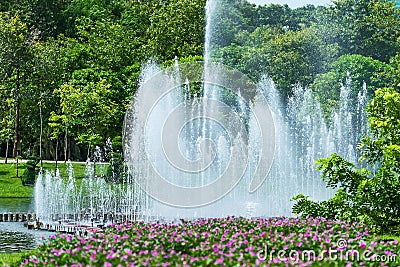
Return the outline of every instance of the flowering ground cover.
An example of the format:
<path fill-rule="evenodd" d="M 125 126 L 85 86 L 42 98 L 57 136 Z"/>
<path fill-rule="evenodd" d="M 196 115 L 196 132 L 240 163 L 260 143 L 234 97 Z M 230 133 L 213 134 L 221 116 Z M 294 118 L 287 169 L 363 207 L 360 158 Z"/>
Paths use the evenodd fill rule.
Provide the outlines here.
<path fill-rule="evenodd" d="M 229 217 L 217 219 L 202 219 L 194 221 L 183 221 L 177 224 L 135 222 L 109 226 L 102 231 L 95 232 L 89 237 L 59 235 L 52 237 L 28 256 L 22 259 L 22 266 L 157 266 L 283 266 L 400 266 L 400 248 L 397 240 L 383 240 L 373 239 L 365 225 L 358 223 L 349 223 L 318 218 L 301 219 L 273 218 L 248 219 Z"/>

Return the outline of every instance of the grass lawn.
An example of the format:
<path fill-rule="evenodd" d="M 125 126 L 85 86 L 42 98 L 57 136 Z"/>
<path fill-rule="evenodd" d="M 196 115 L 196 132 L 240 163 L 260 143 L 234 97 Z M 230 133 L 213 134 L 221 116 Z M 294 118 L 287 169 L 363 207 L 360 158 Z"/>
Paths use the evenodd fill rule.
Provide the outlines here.
<path fill-rule="evenodd" d="M 82 179 L 84 176 L 86 166 L 85 163 L 73 163 L 72 166 L 73 164 L 74 177 L 78 179 Z M 59 162 L 57 166 L 60 172 L 61 177 L 68 177 L 68 164 L 66 164 L 63 162 Z M 55 163 L 51 163 L 45 162 L 43 164 L 44 171 L 48 170 L 49 171 L 55 171 Z"/>
<path fill-rule="evenodd" d="M 16 164 L 12 163 L 3 164 L 3 162 L 0 166 L 0 197 L 31 197 L 33 192 L 33 188 L 31 187 L 23 186 L 20 178 L 15 178 L 16 174 Z M 18 169 L 19 167 L 19 176 L 21 176 L 25 169 L 24 163 L 20 163 Z"/>
<path fill-rule="evenodd" d="M 25 253 L 0 253 L 0 266 L 9 266 L 18 264 L 20 262 L 21 258 Z"/>
<path fill-rule="evenodd" d="M 6 163 L 8 164 L 0 163 L 0 197 L 17 197 L 21 198 L 26 197 L 33 197 L 33 187 L 27 186 L 23 186 L 20 178 L 15 178 L 16 174 L 16 163 Z M 85 163 L 73 163 L 74 175 L 77 179 L 81 179 L 84 177 L 85 169 Z M 58 168 L 62 177 L 68 177 L 68 171 L 67 164 L 62 162 L 58 164 Z M 55 171 L 55 163 L 44 162 L 43 165 L 44 170 Z M 19 163 L 19 177 L 24 173 L 25 167 L 24 163 Z"/>

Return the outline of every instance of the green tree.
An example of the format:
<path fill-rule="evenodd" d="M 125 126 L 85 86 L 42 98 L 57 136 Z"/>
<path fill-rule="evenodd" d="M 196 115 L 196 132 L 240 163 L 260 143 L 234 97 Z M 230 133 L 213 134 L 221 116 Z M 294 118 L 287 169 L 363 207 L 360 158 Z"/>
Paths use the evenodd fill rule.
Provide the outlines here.
<path fill-rule="evenodd" d="M 265 26 L 257 28 L 252 34 L 246 31 L 241 32 L 235 36 L 235 42 L 231 45 L 222 49 L 219 53 L 224 63 L 236 67 L 253 78 L 258 79 L 265 74 L 271 76 L 277 85 L 284 100 L 292 94 L 292 86 L 299 83 L 305 86 L 311 83 L 317 74 L 325 72 L 329 64 L 337 53 L 335 45 L 324 45 L 319 37 L 313 28 L 307 28 L 296 31 L 289 30 L 285 32 Z"/>
<path fill-rule="evenodd" d="M 265 25 L 271 27 L 283 28 L 284 26 L 288 26 L 288 22 L 290 18 L 291 10 L 288 5 L 270 4 L 272 5 L 265 5 L 258 8 L 259 18 L 259 23 L 258 27 Z"/>
<path fill-rule="evenodd" d="M 50 143 L 48 134 L 48 120 L 50 116 L 50 112 L 57 109 L 59 105 L 58 99 L 54 94 L 54 90 L 67 80 L 68 75 L 66 75 L 67 71 L 65 63 L 63 59 L 66 50 L 62 47 L 63 37 L 58 38 L 60 39 L 48 38 L 44 43 L 43 41 L 37 42 L 33 48 L 34 55 L 32 64 L 30 85 L 31 91 L 29 98 L 32 102 L 26 104 L 31 106 L 31 110 L 37 110 L 36 114 L 40 115 L 33 116 L 28 112 L 26 116 L 29 118 L 24 124 L 22 130 L 25 136 L 31 140 L 36 146 L 32 148 L 34 155 L 38 150 L 40 159 L 46 158 L 50 158 Z"/>
<path fill-rule="evenodd" d="M 352 54 L 354 55 L 344 55 L 340 57 L 331 64 L 328 72 L 316 75 L 316 77 L 310 86 L 316 94 L 327 116 L 331 114 L 332 109 L 336 108 L 340 93 L 340 89 L 342 86 L 346 86 L 349 78 L 351 79 L 352 94 L 349 96 L 355 101 L 357 101 L 358 92 L 363 88 L 363 84 L 366 83 L 368 95 L 372 96 L 374 91 L 388 83 L 389 79 L 385 79 L 382 74 L 389 68 L 387 64 L 378 60 L 360 55 Z"/>
<path fill-rule="evenodd" d="M 3 96 L 1 93 L 1 87 L 0 89 L 0 97 L 5 101 L 2 101 L 2 103 L 0 107 L 0 139 L 0 143 L 4 142 L 6 143 L 5 156 L 5 163 L 7 163 L 7 161 L 9 153 L 9 144 L 12 139 L 13 135 L 13 122 L 14 122 L 12 114 L 13 106 L 13 99 L 8 98 L 7 96 Z"/>
<path fill-rule="evenodd" d="M 52 111 L 49 118 L 49 122 L 48 124 L 50 128 L 50 139 L 56 141 L 55 150 L 55 166 L 57 169 L 58 158 L 59 160 L 58 154 L 58 150 L 60 137 L 63 132 L 64 134 L 64 159 L 65 163 L 67 160 L 68 136 L 68 130 L 67 119 L 66 115 L 58 115 L 53 111 Z"/>
<path fill-rule="evenodd" d="M 124 3 L 128 3 L 128 1 L 124 1 L 96 0 L 76 0 L 72 1 L 69 1 L 68 5 L 64 8 L 63 13 L 65 14 L 66 22 L 65 34 L 69 37 L 76 37 L 76 27 L 81 24 L 80 19 L 87 18 L 93 21 L 109 20 L 116 21 L 120 18 L 122 13 L 124 9 Z"/>
<path fill-rule="evenodd" d="M 395 55 L 399 48 L 399 44 L 397 40 L 400 36 L 400 21 L 399 10 L 394 8 L 394 4 L 390 1 L 373 0 L 369 1 L 361 0 L 335 0 L 332 5 L 320 14 L 318 24 L 321 38 L 327 43 L 337 43 L 340 47 L 340 54 L 358 54 L 374 58 L 384 62 L 388 62 L 390 58 Z"/>
<path fill-rule="evenodd" d="M 69 3 L 76 1 L 66 0 L 17 0 L 13 1 L 2 1 L 6 3 L 4 5 L 0 4 L 0 12 L 7 12 L 14 16 L 18 16 L 21 20 L 21 21 L 27 25 L 29 29 L 36 29 L 40 36 L 46 39 L 51 36 L 54 37 L 61 33 L 65 32 L 66 18 L 64 14 L 64 11 Z"/>
<path fill-rule="evenodd" d="M 108 20 L 94 21 L 82 17 L 77 28 L 78 41 L 74 40 L 70 43 L 66 57 L 69 61 L 66 66 L 70 66 L 70 72 L 69 83 L 78 86 L 85 86 L 90 83 L 98 83 L 104 79 L 110 86 L 110 99 L 120 105 L 115 106 L 116 111 L 111 127 L 114 131 L 114 135 L 121 135 L 125 110 L 130 100 L 136 89 L 139 74 L 141 68 L 139 64 L 145 60 L 145 52 L 143 51 L 144 37 L 141 33 L 132 28 Z"/>
<path fill-rule="evenodd" d="M 312 5 L 307 5 L 295 9 L 291 9 L 288 5 L 271 4 L 269 5 L 260 6 L 257 10 L 258 15 L 259 15 L 257 27 L 264 25 L 280 29 L 289 29 L 293 31 L 299 30 L 310 27 L 316 24 L 318 20 L 318 13 L 322 12 L 326 7 L 316 7 Z"/>
<path fill-rule="evenodd" d="M 55 92 L 60 98 L 60 103 L 61 109 L 66 119 L 66 123 L 74 131 L 70 134 L 76 134 L 76 137 L 79 143 L 86 144 L 88 148 L 88 152 L 89 154 L 92 147 L 96 145 L 104 144 L 107 137 L 109 137 L 109 129 L 114 117 L 116 103 L 110 100 L 110 86 L 105 80 L 101 80 L 96 83 L 89 83 L 84 86 L 80 86 L 69 84 L 63 84 L 60 88 L 55 90 Z"/>
<path fill-rule="evenodd" d="M 28 86 L 30 78 L 30 70 L 33 56 L 32 51 L 32 46 L 35 42 L 35 35 L 32 35 L 28 30 L 26 25 L 17 17 L 10 16 L 4 13 L 0 13 L 0 81 L 4 90 L 13 99 L 14 109 L 14 137 L 13 156 L 17 157 L 17 149 L 20 142 L 20 108 L 21 102 L 27 94 L 29 96 Z"/>
<path fill-rule="evenodd" d="M 395 88 L 399 93 L 400 91 L 400 54 L 397 54 L 397 55 L 391 58 L 389 63 L 390 64 L 386 65 L 385 69 L 381 74 L 381 79 L 386 81 L 387 86 L 389 86 Z"/>
<path fill-rule="evenodd" d="M 205 25 L 204 16 L 204 12 L 205 0 L 177 0 L 173 1 L 166 1 L 166 3 L 159 3 L 153 7 L 154 11 L 150 18 L 150 24 L 147 32 L 148 44 L 148 48 L 152 55 L 163 61 L 176 57 L 183 57 L 201 55 L 203 51 L 203 41 Z"/>

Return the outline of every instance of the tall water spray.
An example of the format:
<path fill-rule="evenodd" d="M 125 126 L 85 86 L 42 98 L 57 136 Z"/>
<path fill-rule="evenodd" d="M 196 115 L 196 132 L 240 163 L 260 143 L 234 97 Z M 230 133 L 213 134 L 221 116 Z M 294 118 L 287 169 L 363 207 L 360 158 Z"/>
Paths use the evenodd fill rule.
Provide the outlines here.
<path fill-rule="evenodd" d="M 342 86 L 338 107 L 327 120 L 317 99 L 309 88 L 296 87 L 285 108 L 282 104 L 274 82 L 269 77 L 263 77 L 258 83 L 254 83 L 236 70 L 212 63 L 216 41 L 216 16 L 223 14 L 221 0 L 208 0 L 206 7 L 206 30 L 204 56 L 205 64 L 177 64 L 163 71 L 153 60 L 144 65 L 140 78 L 140 86 L 126 114 L 124 125 L 124 154 L 130 174 L 121 184 L 110 184 L 100 175 L 94 175 L 93 165 L 88 161 L 86 177 L 78 185 L 71 170 L 68 178 L 63 180 L 58 173 L 41 173 L 35 186 L 36 213 L 41 220 L 52 220 L 57 217 L 74 217 L 75 221 L 101 216 L 124 214 L 134 220 L 172 220 L 181 218 L 218 217 L 230 215 L 251 217 L 258 216 L 291 216 L 291 197 L 301 193 L 318 200 L 326 199 L 332 195 L 332 191 L 326 189 L 314 167 L 315 160 L 335 152 L 354 163 L 357 158 L 356 144 L 366 131 L 366 86 L 360 89 L 356 104 L 350 102 L 351 82 Z"/>

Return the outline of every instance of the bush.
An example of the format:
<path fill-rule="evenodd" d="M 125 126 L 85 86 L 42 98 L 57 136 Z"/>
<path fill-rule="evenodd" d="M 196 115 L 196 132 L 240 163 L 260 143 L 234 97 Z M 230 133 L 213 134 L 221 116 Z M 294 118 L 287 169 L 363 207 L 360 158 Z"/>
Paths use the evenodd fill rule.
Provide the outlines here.
<path fill-rule="evenodd" d="M 29 185 L 34 185 L 35 183 L 35 178 L 38 173 L 39 169 L 37 165 L 38 165 L 39 161 L 40 161 L 39 158 L 31 158 L 25 165 L 25 170 L 21 178 L 22 183 L 24 186 Z"/>

